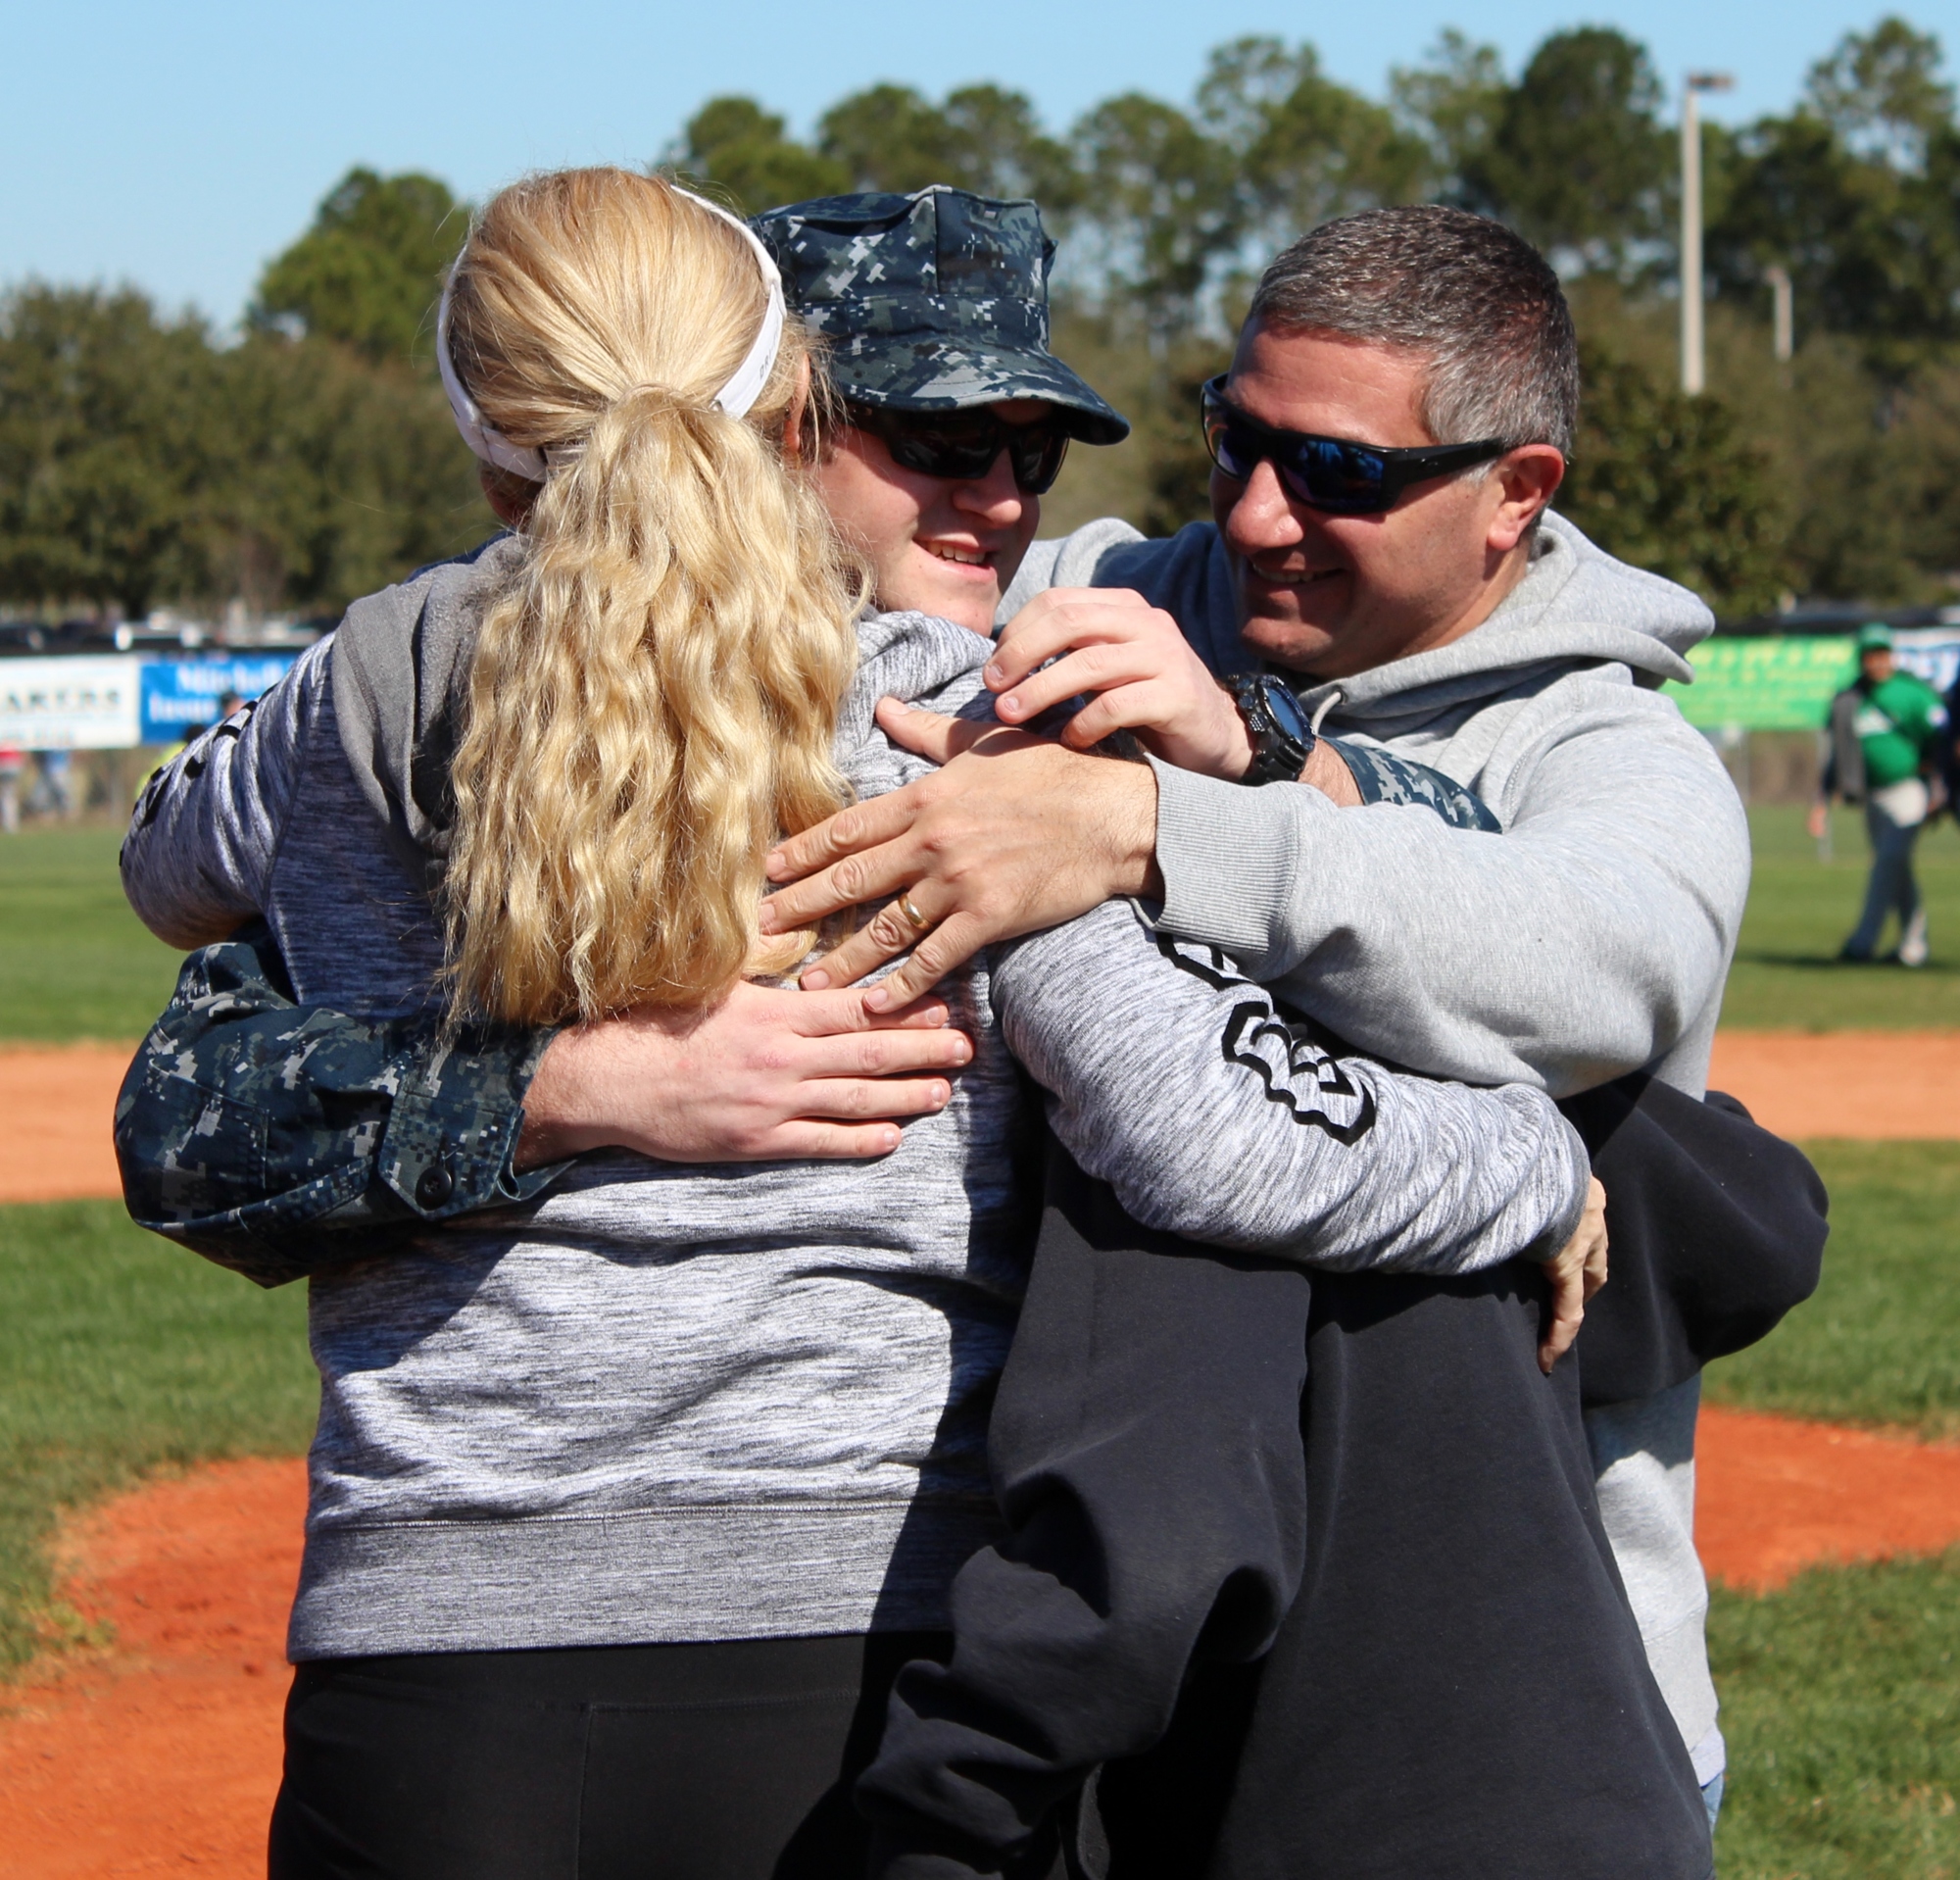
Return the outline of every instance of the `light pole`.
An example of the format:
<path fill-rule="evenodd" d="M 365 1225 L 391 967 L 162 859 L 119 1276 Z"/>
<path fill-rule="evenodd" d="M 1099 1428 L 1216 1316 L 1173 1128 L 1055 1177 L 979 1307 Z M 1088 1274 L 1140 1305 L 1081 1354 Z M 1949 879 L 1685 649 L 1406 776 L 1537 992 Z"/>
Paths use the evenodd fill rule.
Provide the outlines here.
<path fill-rule="evenodd" d="M 1683 391 L 1695 396 L 1705 389 L 1703 303 L 1701 148 L 1698 107 L 1699 92 L 1731 88 L 1734 76 L 1719 73 L 1689 73 L 1685 78 L 1681 124 L 1681 335 Z"/>
<path fill-rule="evenodd" d="M 1773 291 L 1773 356 L 1778 363 L 1788 363 L 1793 358 L 1793 293 L 1791 279 L 1788 270 L 1779 265 L 1766 268 L 1763 273 Z"/>

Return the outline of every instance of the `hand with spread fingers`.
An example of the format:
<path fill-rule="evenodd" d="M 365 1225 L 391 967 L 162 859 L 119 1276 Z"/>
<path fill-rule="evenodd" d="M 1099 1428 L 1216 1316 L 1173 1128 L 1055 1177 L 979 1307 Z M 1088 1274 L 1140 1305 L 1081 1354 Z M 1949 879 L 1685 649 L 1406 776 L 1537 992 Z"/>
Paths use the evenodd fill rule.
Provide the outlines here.
<path fill-rule="evenodd" d="M 1054 588 L 1038 595 L 1002 630 L 996 655 L 982 673 L 1003 722 L 1018 726 L 1081 694 L 1088 699 L 1059 735 L 1068 747 L 1085 751 L 1119 730 L 1130 730 L 1147 749 L 1176 767 L 1234 781 L 1244 775 L 1254 757 L 1251 737 L 1234 699 L 1214 678 L 1169 614 L 1125 589 Z"/>
<path fill-rule="evenodd" d="M 1027 733 L 949 718 L 887 699 L 878 706 L 878 722 L 895 742 L 943 766 L 938 772 L 895 792 L 851 807 L 782 844 L 767 860 L 767 874 L 780 887 L 761 904 L 764 935 L 812 926 L 830 914 L 890 898 L 869 922 L 802 975 L 807 990 L 849 985 L 908 949 L 910 958 L 861 996 L 869 1012 L 891 1011 L 909 1003 L 986 945 L 1070 920 L 1116 896 L 1161 892 L 1154 860 L 1155 780 L 1148 766 L 1080 753 Z"/>
<path fill-rule="evenodd" d="M 593 1024 L 567 1027 L 553 1040 L 528 1090 L 514 1165 L 522 1170 L 603 1147 L 619 1147 L 664 1162 L 711 1162 L 874 1159 L 898 1147 L 902 1119 L 938 1113 L 951 1098 L 951 1078 L 973 1058 L 972 1040 L 948 1024 L 949 1009 L 937 1000 L 874 1014 L 855 993 L 813 994 L 742 982 L 707 1013 L 642 1008 Z"/>
<path fill-rule="evenodd" d="M 1587 1305 L 1608 1278 L 1608 1240 L 1605 1217 L 1606 1194 L 1598 1179 L 1592 1176 L 1580 1224 L 1561 1251 L 1543 1266 L 1551 1287 L 1551 1307 L 1545 1334 L 1540 1345 L 1540 1366 L 1548 1374 L 1577 1338 Z"/>

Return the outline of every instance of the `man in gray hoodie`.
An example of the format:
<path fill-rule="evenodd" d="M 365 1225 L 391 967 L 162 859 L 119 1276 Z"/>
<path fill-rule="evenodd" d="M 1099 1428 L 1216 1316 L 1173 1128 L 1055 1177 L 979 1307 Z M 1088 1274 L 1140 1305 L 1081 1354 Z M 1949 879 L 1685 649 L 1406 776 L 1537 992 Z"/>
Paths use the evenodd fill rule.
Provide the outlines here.
<path fill-rule="evenodd" d="M 1007 623 L 987 680 L 1009 723 L 1089 694 L 1060 747 L 885 708 L 887 729 L 945 767 L 911 789 L 853 809 L 783 847 L 770 916 L 790 924 L 903 889 L 930 932 L 873 921 L 805 982 L 847 984 L 905 943 L 913 955 L 866 1003 L 896 1007 L 987 941 L 1052 924 L 1117 893 L 1160 897 L 1169 933 L 1220 948 L 1351 1045 L 1428 1073 L 1484 1082 L 1517 1077 L 1565 1098 L 1641 1068 L 1698 1097 L 1748 881 L 1747 824 L 1719 762 L 1657 686 L 1690 676 L 1684 655 L 1714 623 L 1693 595 L 1607 557 L 1546 508 L 1561 478 L 1577 417 L 1577 357 L 1564 297 L 1541 257 L 1497 224 L 1443 209 L 1378 211 L 1323 226 L 1279 257 L 1262 279 L 1229 374 L 1206 390 L 1214 520 L 1152 543 L 1113 520 L 1033 548 L 1001 610 Z M 1601 1510 L 1655 1673 L 1712 1804 L 1725 1762 L 1704 1646 L 1705 1585 L 1691 1540 L 1696 1379 L 1657 1396 L 1589 1416 Z M 1502 825 L 1495 837 L 1410 807 L 1341 816 L 1367 781 L 1313 745 L 1323 723 L 1351 746 L 1415 758 L 1477 793 Z M 1106 763 L 1086 748 L 1122 729 L 1152 752 L 1150 767 Z M 1291 776 L 1323 789 L 1243 787 Z"/>

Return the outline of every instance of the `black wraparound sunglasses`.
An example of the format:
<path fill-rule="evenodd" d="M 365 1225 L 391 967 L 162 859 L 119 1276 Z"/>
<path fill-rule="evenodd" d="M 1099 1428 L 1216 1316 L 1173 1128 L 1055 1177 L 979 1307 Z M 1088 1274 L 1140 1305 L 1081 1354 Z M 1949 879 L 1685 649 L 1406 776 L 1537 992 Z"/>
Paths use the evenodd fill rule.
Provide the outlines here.
<path fill-rule="evenodd" d="M 1510 447 L 1501 439 L 1419 448 L 1385 447 L 1267 426 L 1237 409 L 1224 397 L 1225 373 L 1205 382 L 1201 395 L 1201 420 L 1206 450 L 1220 470 L 1233 480 L 1249 480 L 1260 461 L 1271 461 L 1287 490 L 1303 505 L 1332 514 L 1368 515 L 1388 511 L 1409 485 L 1463 470 L 1500 456 Z"/>
<path fill-rule="evenodd" d="M 899 465 L 923 474 L 958 481 L 976 481 L 987 475 L 1004 449 L 1018 489 L 1025 495 L 1044 495 L 1057 479 L 1070 440 L 1069 432 L 1054 418 L 1024 424 L 1009 424 L 986 408 L 942 413 L 899 410 L 847 403 L 849 424 L 878 437 Z"/>

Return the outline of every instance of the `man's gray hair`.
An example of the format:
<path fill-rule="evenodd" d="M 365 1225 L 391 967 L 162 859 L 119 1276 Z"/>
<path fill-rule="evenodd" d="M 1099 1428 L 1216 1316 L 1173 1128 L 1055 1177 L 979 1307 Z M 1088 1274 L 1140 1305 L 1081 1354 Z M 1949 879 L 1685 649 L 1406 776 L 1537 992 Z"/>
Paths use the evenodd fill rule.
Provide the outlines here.
<path fill-rule="evenodd" d="M 1546 442 L 1571 456 L 1581 389 L 1572 316 L 1555 273 L 1535 248 L 1501 223 L 1457 209 L 1413 205 L 1368 211 L 1324 223 L 1288 248 L 1264 272 L 1251 303 L 1248 322 L 1317 331 L 1407 350 L 1428 360 L 1419 416 L 1439 444 L 1501 438 L 1508 447 Z"/>

